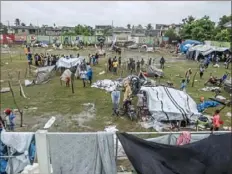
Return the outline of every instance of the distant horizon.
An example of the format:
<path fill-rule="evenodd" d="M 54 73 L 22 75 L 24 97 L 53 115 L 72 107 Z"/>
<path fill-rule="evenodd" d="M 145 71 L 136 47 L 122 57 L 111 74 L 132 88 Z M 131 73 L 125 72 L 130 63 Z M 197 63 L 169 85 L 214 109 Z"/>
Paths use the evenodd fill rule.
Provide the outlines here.
<path fill-rule="evenodd" d="M 73 27 L 79 24 L 94 27 L 97 25 L 112 25 L 119 27 L 126 27 L 128 23 L 132 26 L 138 26 L 140 23 L 143 27 L 150 23 L 151 23 L 153 27 L 157 24 L 180 24 L 185 17 L 192 16 L 196 18 L 200 18 L 206 15 L 210 17 L 211 20 L 217 23 L 220 17 L 231 14 L 231 1 L 155 1 L 91 1 L 52 1 L 1 1 L 1 22 L 6 25 L 14 26 L 15 19 L 17 18 L 27 25 L 31 23 L 35 26 L 39 25 L 40 26 L 44 25 L 53 26 L 54 22 L 58 26 L 68 26 Z"/>

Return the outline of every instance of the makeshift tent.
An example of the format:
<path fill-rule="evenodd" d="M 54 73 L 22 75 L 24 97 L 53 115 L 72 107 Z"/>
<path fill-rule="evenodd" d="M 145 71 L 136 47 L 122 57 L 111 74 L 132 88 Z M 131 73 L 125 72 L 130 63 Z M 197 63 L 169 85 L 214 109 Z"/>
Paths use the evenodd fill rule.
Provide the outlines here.
<path fill-rule="evenodd" d="M 189 48 L 187 54 L 186 52 L 186 57 L 191 59 L 198 60 L 198 57 L 199 55 L 206 56 L 214 52 L 222 52 L 229 51 L 229 48 L 218 47 L 207 45 L 195 45 L 197 46 L 193 46 Z"/>
<path fill-rule="evenodd" d="M 77 66 L 81 64 L 82 61 L 83 63 L 84 58 L 82 57 L 78 57 L 80 58 L 68 58 L 70 59 L 65 58 L 61 58 L 57 61 L 56 66 L 58 68 L 69 68 Z"/>
<path fill-rule="evenodd" d="M 55 75 L 55 66 L 48 66 L 46 67 L 42 67 L 37 69 L 36 72 L 36 78 L 35 83 L 38 84 L 42 84 L 47 83 L 50 79 L 51 77 Z"/>
<path fill-rule="evenodd" d="M 182 91 L 173 88 L 163 87 L 165 86 L 151 87 L 144 87 L 144 86 L 140 89 L 145 92 L 146 92 L 149 112 L 152 114 L 152 118 L 155 120 L 159 121 L 184 120 L 197 120 L 197 118 L 202 114 L 197 111 L 197 105 L 193 99 L 186 93 Z"/>
<path fill-rule="evenodd" d="M 148 66 L 147 71 L 147 77 L 156 77 L 154 76 L 163 77 L 164 75 L 164 74 L 162 70 L 157 68 L 154 66 Z"/>
<path fill-rule="evenodd" d="M 202 44 L 202 42 L 194 40 L 187 40 L 183 42 L 180 46 L 180 52 L 185 53 L 188 51 L 189 47 L 193 45 L 197 45 Z"/>
<path fill-rule="evenodd" d="M 142 174 L 232 174 L 232 159 L 231 138 L 232 134 L 228 133 L 219 135 L 211 135 L 206 138 L 196 142 L 180 146 L 170 145 L 161 144 L 147 141 L 125 133 L 116 133 L 118 138 L 122 145 L 127 156 L 137 173 Z"/>

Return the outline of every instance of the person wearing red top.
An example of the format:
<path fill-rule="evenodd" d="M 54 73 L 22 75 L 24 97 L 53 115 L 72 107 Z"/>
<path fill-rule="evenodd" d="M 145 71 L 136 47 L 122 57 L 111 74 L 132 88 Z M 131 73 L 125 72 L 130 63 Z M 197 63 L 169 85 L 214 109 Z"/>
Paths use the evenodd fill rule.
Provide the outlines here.
<path fill-rule="evenodd" d="M 211 131 L 218 131 L 219 129 L 221 124 L 220 117 L 219 112 L 220 114 L 220 110 L 216 110 L 214 115 L 212 119 L 212 124 Z"/>

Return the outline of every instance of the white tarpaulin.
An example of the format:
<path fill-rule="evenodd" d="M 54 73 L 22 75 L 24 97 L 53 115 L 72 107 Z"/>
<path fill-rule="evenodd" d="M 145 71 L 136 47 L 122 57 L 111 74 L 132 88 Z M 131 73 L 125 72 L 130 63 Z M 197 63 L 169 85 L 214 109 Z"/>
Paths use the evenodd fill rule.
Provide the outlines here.
<path fill-rule="evenodd" d="M 218 52 L 223 52 L 227 50 L 229 50 L 229 48 L 218 47 L 214 46 L 206 45 L 195 45 L 197 46 L 190 47 L 188 51 L 190 52 L 193 51 L 199 52 L 204 56 L 209 54 L 215 51 Z"/>
<path fill-rule="evenodd" d="M 81 62 L 85 59 L 82 57 L 78 57 L 80 58 L 68 58 L 70 59 L 64 58 L 60 58 L 57 62 L 56 64 L 57 68 L 63 67 L 66 68 L 70 68 L 81 64 Z"/>
<path fill-rule="evenodd" d="M 201 115 L 198 111 L 197 109 L 197 105 L 193 99 L 186 93 L 182 91 L 171 88 L 163 87 L 164 86 L 160 86 L 158 87 L 142 87 L 141 90 L 146 92 L 147 96 L 148 104 L 148 108 L 154 119 L 158 121 L 179 120 L 187 120 L 185 119 L 195 120 Z"/>

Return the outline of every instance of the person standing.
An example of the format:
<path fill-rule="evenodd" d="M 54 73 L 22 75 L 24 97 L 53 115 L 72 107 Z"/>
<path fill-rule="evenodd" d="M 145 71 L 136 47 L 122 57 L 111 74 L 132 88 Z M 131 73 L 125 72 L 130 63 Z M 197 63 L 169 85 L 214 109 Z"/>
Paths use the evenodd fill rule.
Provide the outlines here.
<path fill-rule="evenodd" d="M 220 110 L 216 110 L 212 119 L 212 122 L 211 131 L 218 131 L 220 127 L 221 123 L 220 118 L 219 112 L 220 114 Z"/>
<path fill-rule="evenodd" d="M 7 130 L 14 131 L 15 123 L 15 115 L 14 115 L 12 110 L 11 109 L 7 109 L 3 112 L 7 115 L 5 117 L 6 123 L 6 127 L 9 129 Z"/>
<path fill-rule="evenodd" d="M 112 69 L 112 62 L 111 57 L 109 57 L 108 62 L 108 69 L 110 73 Z"/>
<path fill-rule="evenodd" d="M 164 57 L 162 56 L 160 60 L 160 68 L 163 69 L 164 69 L 164 65 L 165 61 Z"/>
<path fill-rule="evenodd" d="M 140 61 L 138 59 L 136 67 L 137 71 L 138 74 L 140 71 Z"/>
<path fill-rule="evenodd" d="M 92 68 L 89 66 L 87 69 L 87 78 L 90 84 L 90 87 L 92 83 L 92 79 L 93 73 Z"/>
<path fill-rule="evenodd" d="M 186 92 L 186 82 L 184 78 L 181 83 L 181 85 L 180 90 Z"/>
<path fill-rule="evenodd" d="M 145 64 L 143 57 L 141 60 L 141 66 L 143 69 L 144 66 L 144 62 Z"/>
<path fill-rule="evenodd" d="M 190 82 L 190 78 L 192 73 L 192 71 L 190 67 L 186 72 L 185 77 L 188 84 Z"/>
<path fill-rule="evenodd" d="M 204 72 L 204 67 L 202 66 L 200 66 L 200 79 L 202 79 Z"/>
<path fill-rule="evenodd" d="M 112 90 L 111 97 L 113 105 L 113 114 L 111 115 L 115 116 L 113 115 L 119 116 L 119 108 L 120 96 L 120 92 L 117 86 L 113 92 Z"/>
<path fill-rule="evenodd" d="M 116 76 L 117 74 L 117 70 L 118 64 L 117 60 L 114 59 L 113 64 L 113 72 Z"/>
<path fill-rule="evenodd" d="M 85 70 L 81 70 L 80 73 L 80 78 L 81 78 L 83 83 L 83 87 L 87 86 L 86 85 L 86 77 L 87 79 L 86 74 L 87 72 Z"/>
<path fill-rule="evenodd" d="M 148 65 L 150 66 L 152 62 L 152 58 L 149 58 Z"/>
<path fill-rule="evenodd" d="M 119 57 L 118 60 L 119 68 L 121 68 L 121 57 Z"/>

